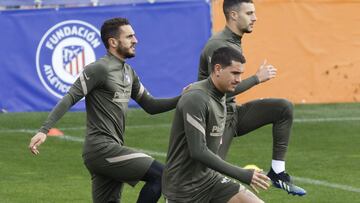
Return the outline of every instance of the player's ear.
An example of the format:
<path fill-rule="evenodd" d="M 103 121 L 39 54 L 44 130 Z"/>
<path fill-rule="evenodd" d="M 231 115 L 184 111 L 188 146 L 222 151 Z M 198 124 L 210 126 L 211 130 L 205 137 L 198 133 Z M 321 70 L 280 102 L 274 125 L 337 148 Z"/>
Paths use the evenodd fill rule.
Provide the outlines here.
<path fill-rule="evenodd" d="M 214 72 L 215 76 L 219 77 L 220 75 L 221 70 L 222 72 L 222 66 L 219 64 L 215 64 L 214 68 Z"/>
<path fill-rule="evenodd" d="M 113 38 L 109 38 L 108 40 L 109 46 L 110 47 L 116 48 L 118 45 L 118 44 L 117 40 Z"/>
<path fill-rule="evenodd" d="M 230 13 L 229 17 L 230 15 L 230 19 L 234 20 L 235 22 L 238 18 L 238 13 L 236 11 L 232 10 L 231 9 Z"/>

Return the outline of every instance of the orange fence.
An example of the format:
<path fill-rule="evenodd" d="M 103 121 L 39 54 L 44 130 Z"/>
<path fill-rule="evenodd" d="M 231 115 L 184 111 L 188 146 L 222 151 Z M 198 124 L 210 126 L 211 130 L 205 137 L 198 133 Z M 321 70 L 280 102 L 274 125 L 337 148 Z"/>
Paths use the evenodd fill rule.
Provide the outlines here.
<path fill-rule="evenodd" d="M 255 0 L 256 12 L 258 19 L 255 25 L 253 33 L 244 35 L 242 42 L 244 53 L 247 59 L 245 77 L 255 73 L 259 65 L 266 59 L 278 69 L 278 74 L 276 78 L 260 85 L 237 97 L 238 102 L 242 102 L 257 98 L 276 97 L 286 98 L 295 103 L 319 103 L 352 102 L 360 101 L 360 0 Z M 222 0 L 214 0 L 212 4 L 213 14 L 213 28 L 216 33 L 224 27 L 225 23 L 222 11 Z"/>

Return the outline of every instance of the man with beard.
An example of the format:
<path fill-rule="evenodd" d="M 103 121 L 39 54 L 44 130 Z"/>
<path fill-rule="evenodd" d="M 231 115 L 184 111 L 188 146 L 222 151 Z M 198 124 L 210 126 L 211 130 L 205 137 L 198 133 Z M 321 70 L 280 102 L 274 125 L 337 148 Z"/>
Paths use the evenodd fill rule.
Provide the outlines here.
<path fill-rule="evenodd" d="M 116 18 L 105 21 L 101 28 L 101 38 L 108 52 L 104 57 L 87 66 L 65 96 L 59 102 L 50 113 L 37 134 L 31 140 L 29 147 L 30 151 L 35 155 L 39 154 L 38 148 L 45 140 L 49 129 L 78 101 L 85 97 L 87 117 L 87 128 L 83 151 L 83 159 L 86 166 L 91 175 L 92 183 L 92 192 L 93 202 L 99 203 L 108 202 L 119 202 L 124 182 L 134 186 L 141 180 L 146 182 L 139 195 L 137 203 L 150 203 L 157 202 L 161 195 L 161 178 L 163 165 L 148 155 L 131 148 L 124 146 L 125 118 L 130 98 L 134 99 L 147 113 L 154 114 L 164 112 L 175 108 L 180 97 L 161 99 L 153 98 L 143 86 L 134 70 L 124 60 L 135 56 L 135 46 L 138 42 L 136 38 L 135 33 L 127 19 L 121 18 Z"/>
<path fill-rule="evenodd" d="M 276 76 L 276 69 L 271 65 L 263 63 L 260 67 L 255 75 L 242 81 L 236 88 L 234 92 L 227 94 L 227 116 L 226 125 L 221 146 L 219 150 L 219 155 L 225 159 L 233 137 L 244 135 L 252 131 L 268 124 L 272 124 L 273 128 L 273 150 L 271 166 L 268 175 L 271 179 L 275 187 L 280 188 L 293 195 L 305 195 L 306 191 L 293 183 L 290 177 L 285 171 L 285 158 L 292 126 L 293 116 L 293 107 L 291 103 L 284 99 L 262 99 L 251 101 L 241 105 L 236 105 L 235 100 L 235 95 L 239 94 L 258 84 L 269 80 Z M 242 53 L 241 42 L 242 36 L 246 33 L 252 33 L 254 23 L 257 19 L 255 13 L 255 7 L 252 0 L 224 0 L 223 5 L 223 10 L 226 20 L 226 27 L 220 32 L 211 37 L 207 43 L 201 54 L 199 67 L 198 80 L 206 79 L 211 74 L 211 57 L 214 51 L 222 47 L 232 47 Z"/>

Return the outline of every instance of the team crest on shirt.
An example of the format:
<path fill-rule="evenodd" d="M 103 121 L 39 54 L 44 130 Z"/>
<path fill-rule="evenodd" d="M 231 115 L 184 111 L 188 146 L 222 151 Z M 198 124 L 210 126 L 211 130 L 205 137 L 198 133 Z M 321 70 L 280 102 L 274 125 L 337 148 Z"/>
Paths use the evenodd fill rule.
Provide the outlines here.
<path fill-rule="evenodd" d="M 128 83 L 126 83 L 128 86 L 131 82 L 130 76 L 126 74 L 125 75 L 125 81 Z"/>
<path fill-rule="evenodd" d="M 36 67 L 39 78 L 44 87 L 53 95 L 60 98 L 66 93 L 82 71 L 85 66 L 95 61 L 97 57 L 96 54 L 101 52 L 101 39 L 99 30 L 92 25 L 84 21 L 76 20 L 66 20 L 68 21 L 63 21 L 49 28 L 42 38 L 38 45 L 36 55 Z"/>

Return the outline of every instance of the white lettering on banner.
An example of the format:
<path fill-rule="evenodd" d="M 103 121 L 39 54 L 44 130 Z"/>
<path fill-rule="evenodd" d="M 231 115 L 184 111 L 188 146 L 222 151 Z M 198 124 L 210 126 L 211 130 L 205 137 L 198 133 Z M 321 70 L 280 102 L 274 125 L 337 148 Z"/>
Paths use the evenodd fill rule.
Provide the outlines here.
<path fill-rule="evenodd" d="M 45 74 L 46 74 L 48 81 L 49 79 L 50 84 L 54 86 L 57 89 L 63 93 L 67 93 L 70 88 L 70 86 L 65 84 L 56 76 L 55 75 L 52 67 L 48 65 L 44 65 Z"/>
<path fill-rule="evenodd" d="M 84 39 L 91 44 L 93 48 L 96 48 L 101 44 L 98 37 L 97 38 L 97 33 L 94 32 L 81 26 L 80 27 L 76 26 L 71 26 L 73 27 L 68 26 L 64 26 L 53 33 L 46 42 L 45 44 L 48 49 L 53 50 L 56 45 L 64 38 L 68 37 L 69 36 L 78 36 Z"/>
<path fill-rule="evenodd" d="M 101 52 L 101 38 L 99 30 L 88 22 L 77 20 L 68 20 L 56 24 L 48 29 L 41 39 L 38 46 L 36 54 L 36 67 L 39 78 L 44 87 L 53 95 L 59 98 L 63 97 L 85 68 L 89 64 L 95 61 L 97 57 L 96 54 Z"/>

